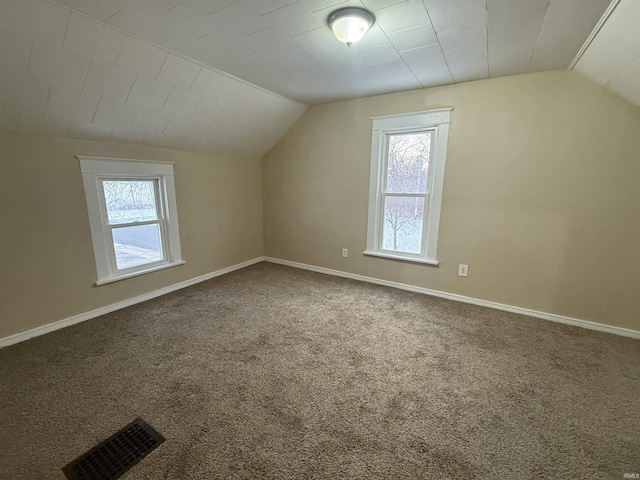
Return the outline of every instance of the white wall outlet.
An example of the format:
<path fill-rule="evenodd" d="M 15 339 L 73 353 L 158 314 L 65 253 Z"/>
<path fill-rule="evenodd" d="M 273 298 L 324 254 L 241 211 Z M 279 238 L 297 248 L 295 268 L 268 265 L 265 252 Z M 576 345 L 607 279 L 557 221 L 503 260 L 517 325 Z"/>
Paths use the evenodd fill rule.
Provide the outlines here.
<path fill-rule="evenodd" d="M 465 277 L 469 276 L 468 275 L 468 265 L 464 264 L 459 264 L 458 272 L 458 276 Z"/>
<path fill-rule="evenodd" d="M 342 257 L 348 257 L 348 249 L 344 248 L 342 250 Z"/>

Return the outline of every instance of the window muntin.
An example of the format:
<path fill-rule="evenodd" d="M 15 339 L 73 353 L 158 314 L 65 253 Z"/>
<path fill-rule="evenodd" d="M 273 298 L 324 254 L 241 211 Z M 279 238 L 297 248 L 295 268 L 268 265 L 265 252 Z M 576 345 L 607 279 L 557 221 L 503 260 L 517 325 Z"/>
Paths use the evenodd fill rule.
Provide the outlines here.
<path fill-rule="evenodd" d="M 373 118 L 371 166 L 367 244 L 364 254 L 437 265 L 437 245 L 449 121 L 451 108 Z"/>
<path fill-rule="evenodd" d="M 172 163 L 85 157 L 79 156 L 87 203 L 98 276 L 98 285 L 185 263 L 181 257 Z"/>

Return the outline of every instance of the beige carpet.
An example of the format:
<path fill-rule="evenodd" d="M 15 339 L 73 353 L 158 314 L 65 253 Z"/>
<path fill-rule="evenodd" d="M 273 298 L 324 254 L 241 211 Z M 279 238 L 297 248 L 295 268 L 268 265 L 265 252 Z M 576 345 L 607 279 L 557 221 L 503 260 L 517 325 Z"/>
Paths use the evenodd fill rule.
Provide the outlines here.
<path fill-rule="evenodd" d="M 377 286 L 264 263 L 0 351 L 0 479 L 63 479 L 60 468 L 140 415 L 168 439 L 123 478 L 141 479 L 623 479 L 625 473 L 640 473 L 640 341 Z"/>

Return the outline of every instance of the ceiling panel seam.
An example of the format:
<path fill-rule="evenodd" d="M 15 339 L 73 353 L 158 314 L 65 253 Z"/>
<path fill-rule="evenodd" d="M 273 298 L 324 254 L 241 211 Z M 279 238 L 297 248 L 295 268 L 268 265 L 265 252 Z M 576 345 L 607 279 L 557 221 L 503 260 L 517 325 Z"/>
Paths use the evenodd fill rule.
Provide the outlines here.
<path fill-rule="evenodd" d="M 453 84 L 457 83 L 456 82 L 451 71 L 449 64 L 447 61 L 446 57 L 438 36 L 438 32 L 436 30 L 433 26 L 431 15 L 428 8 L 424 2 L 424 0 L 422 0 L 422 4 L 425 9 L 426 12 L 437 39 L 437 43 L 440 49 L 440 51 L 444 59 L 447 66 L 447 69 L 452 80 Z"/>
<path fill-rule="evenodd" d="M 551 2 L 550 0 L 547 0 L 547 4 L 537 36 L 535 41 L 534 46 L 530 54 L 527 68 L 527 72 L 529 72 L 531 68 L 531 63 L 539 44 L 540 38 L 542 34 L 545 21 L 550 10 Z"/>
<path fill-rule="evenodd" d="M 489 60 L 489 30 L 488 25 L 489 23 L 488 18 L 489 14 L 488 7 L 488 0 L 484 0 L 485 10 L 485 21 L 486 43 L 487 65 L 487 77 L 491 79 L 491 63 Z"/>

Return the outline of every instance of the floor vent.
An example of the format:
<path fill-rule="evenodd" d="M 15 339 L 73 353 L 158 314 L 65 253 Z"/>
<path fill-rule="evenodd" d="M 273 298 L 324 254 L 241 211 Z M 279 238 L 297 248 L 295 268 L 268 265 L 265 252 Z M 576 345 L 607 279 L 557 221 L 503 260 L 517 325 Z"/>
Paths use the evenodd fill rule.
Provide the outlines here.
<path fill-rule="evenodd" d="M 62 471 L 69 480 L 114 480 L 119 478 L 163 442 L 164 438 L 142 419 L 138 418 L 115 434 L 64 467 Z"/>

